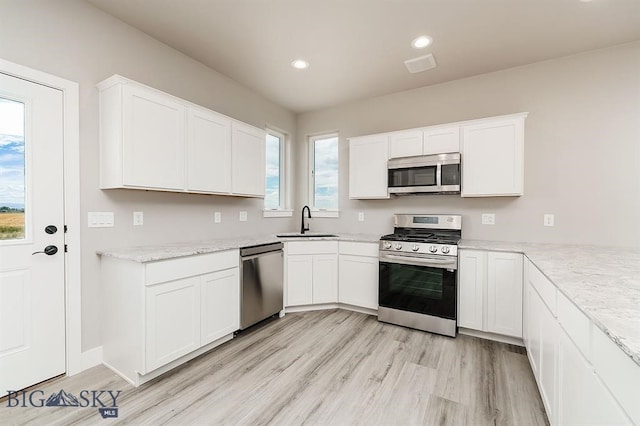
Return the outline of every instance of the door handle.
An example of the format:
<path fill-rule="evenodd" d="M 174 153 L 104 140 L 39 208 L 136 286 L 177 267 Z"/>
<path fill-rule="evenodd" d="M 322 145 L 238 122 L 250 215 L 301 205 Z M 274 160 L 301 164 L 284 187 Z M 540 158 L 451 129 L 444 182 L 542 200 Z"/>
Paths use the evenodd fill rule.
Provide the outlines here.
<path fill-rule="evenodd" d="M 48 256 L 54 255 L 58 252 L 58 248 L 54 245 L 49 245 L 45 247 L 43 251 L 39 251 L 32 253 L 32 255 L 39 254 L 43 254 L 50 255 Z"/>

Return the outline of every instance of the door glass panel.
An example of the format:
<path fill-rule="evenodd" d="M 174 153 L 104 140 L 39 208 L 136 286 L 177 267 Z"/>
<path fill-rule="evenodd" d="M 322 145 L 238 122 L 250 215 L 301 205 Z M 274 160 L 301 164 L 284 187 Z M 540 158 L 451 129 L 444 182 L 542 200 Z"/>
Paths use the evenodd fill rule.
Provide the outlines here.
<path fill-rule="evenodd" d="M 23 103 L 8 99 L 0 98 L 0 240 L 19 240 L 25 238 L 25 140 L 24 136 L 25 120 L 25 107 Z"/>
<path fill-rule="evenodd" d="M 430 167 L 415 168 L 410 171 L 410 185 L 415 186 L 433 186 L 437 184 L 436 180 L 436 176 L 437 166 L 428 166 Z"/>

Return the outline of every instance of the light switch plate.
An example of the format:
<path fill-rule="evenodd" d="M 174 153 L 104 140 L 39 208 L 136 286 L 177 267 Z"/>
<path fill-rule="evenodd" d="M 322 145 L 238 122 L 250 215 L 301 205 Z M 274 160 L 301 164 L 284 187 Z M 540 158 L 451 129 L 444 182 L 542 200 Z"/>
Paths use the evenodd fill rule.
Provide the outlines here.
<path fill-rule="evenodd" d="M 543 222 L 544 226 L 553 227 L 554 225 L 554 214 L 544 214 Z"/>
<path fill-rule="evenodd" d="M 215 212 L 214 215 L 214 223 L 221 223 L 221 212 Z"/>
<path fill-rule="evenodd" d="M 114 227 L 114 212 L 88 212 L 88 227 L 92 228 L 101 227 Z"/>
<path fill-rule="evenodd" d="M 239 221 L 244 222 L 242 221 L 247 221 L 247 212 L 245 211 L 240 211 L 239 214 Z"/>
<path fill-rule="evenodd" d="M 482 224 L 485 225 L 495 225 L 495 214 L 489 213 L 485 213 L 483 214 L 482 215 Z"/>
<path fill-rule="evenodd" d="M 359 212 L 358 215 L 358 221 L 362 221 L 361 222 L 365 220 L 365 216 L 364 212 Z"/>
<path fill-rule="evenodd" d="M 133 225 L 136 226 L 142 226 L 144 223 L 143 212 L 139 211 L 137 212 L 133 212 Z"/>

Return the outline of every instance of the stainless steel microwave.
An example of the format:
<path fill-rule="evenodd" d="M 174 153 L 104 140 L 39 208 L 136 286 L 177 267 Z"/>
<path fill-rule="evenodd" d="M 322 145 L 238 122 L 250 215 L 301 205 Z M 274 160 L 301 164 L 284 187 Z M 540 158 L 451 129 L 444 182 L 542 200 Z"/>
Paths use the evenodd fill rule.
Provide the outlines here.
<path fill-rule="evenodd" d="M 460 153 L 446 153 L 442 154 L 397 158 L 388 161 L 388 190 L 390 194 L 403 195 L 422 193 L 429 194 L 460 194 L 461 177 L 460 172 L 461 158 Z"/>

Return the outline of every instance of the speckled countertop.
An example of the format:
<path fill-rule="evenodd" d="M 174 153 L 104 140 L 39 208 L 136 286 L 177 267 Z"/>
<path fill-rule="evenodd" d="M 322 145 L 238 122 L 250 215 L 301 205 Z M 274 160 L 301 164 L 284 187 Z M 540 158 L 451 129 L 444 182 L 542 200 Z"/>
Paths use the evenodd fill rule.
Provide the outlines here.
<path fill-rule="evenodd" d="M 307 233 L 308 237 L 300 238 L 292 237 L 288 238 L 284 237 L 279 238 L 275 235 L 264 235 L 260 236 L 185 242 L 171 243 L 152 246 L 144 246 L 98 250 L 97 255 L 105 256 L 142 263 L 216 252 L 277 242 L 294 241 L 334 240 L 356 242 L 379 242 L 381 234 L 366 234 L 344 233 L 329 237 L 317 235 L 320 233 Z M 296 235 L 294 232 L 288 235 Z"/>
<path fill-rule="evenodd" d="M 473 249 L 524 253 L 543 274 L 547 276 L 566 297 L 570 300 L 583 312 L 626 353 L 640 366 L 640 250 L 597 246 L 549 244 L 515 243 L 463 239 L 458 247 L 462 249 Z"/>

